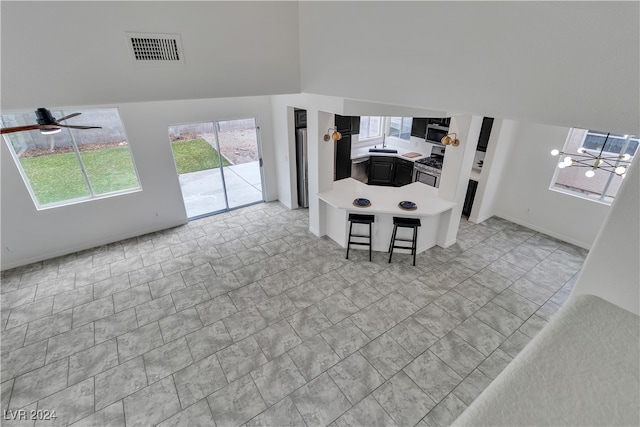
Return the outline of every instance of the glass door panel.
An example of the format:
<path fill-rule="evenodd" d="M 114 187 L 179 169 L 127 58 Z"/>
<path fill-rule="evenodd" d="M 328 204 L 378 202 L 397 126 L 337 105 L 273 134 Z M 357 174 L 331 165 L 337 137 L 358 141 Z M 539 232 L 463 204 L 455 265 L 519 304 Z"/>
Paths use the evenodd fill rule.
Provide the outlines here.
<path fill-rule="evenodd" d="M 217 140 L 213 122 L 204 123 L 184 124 L 169 127 L 169 135 L 172 149 L 182 191 L 188 218 L 194 218 L 213 213 L 226 210 L 227 206 L 222 174 L 220 166 L 221 160 L 217 147 Z"/>
<path fill-rule="evenodd" d="M 247 119 L 177 125 L 169 127 L 169 136 L 188 218 L 192 219 L 263 201 L 259 138 L 255 118 Z"/>
<path fill-rule="evenodd" d="M 224 165 L 223 169 L 227 198 L 230 209 L 263 201 L 263 193 L 260 160 L 260 150 L 258 129 L 254 118 L 223 121 L 216 122 L 218 139 L 221 154 L 230 163 Z"/>

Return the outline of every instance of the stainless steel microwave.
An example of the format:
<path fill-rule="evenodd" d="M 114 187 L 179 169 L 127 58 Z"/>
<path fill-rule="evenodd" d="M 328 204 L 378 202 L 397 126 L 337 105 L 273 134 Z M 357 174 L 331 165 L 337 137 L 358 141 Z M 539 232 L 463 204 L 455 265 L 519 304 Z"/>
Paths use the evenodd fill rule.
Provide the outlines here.
<path fill-rule="evenodd" d="M 427 126 L 426 137 L 426 142 L 433 144 L 443 145 L 441 141 L 443 137 L 449 133 L 449 128 L 444 126 L 431 124 Z"/>

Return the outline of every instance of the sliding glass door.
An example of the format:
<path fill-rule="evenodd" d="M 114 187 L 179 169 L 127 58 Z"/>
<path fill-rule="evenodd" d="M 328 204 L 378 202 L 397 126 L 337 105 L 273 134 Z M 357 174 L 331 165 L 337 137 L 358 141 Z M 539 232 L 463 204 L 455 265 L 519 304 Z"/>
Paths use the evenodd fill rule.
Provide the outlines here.
<path fill-rule="evenodd" d="M 169 127 L 169 135 L 188 217 L 192 219 L 264 201 L 259 134 L 255 119 L 246 119 L 176 125 Z"/>

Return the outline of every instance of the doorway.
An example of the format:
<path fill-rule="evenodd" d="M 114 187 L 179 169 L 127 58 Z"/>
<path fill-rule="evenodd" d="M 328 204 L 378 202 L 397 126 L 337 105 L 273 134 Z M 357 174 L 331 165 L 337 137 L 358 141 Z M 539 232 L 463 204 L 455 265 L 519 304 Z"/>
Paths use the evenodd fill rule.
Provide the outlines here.
<path fill-rule="evenodd" d="M 259 132 L 255 118 L 175 125 L 169 127 L 169 136 L 188 218 L 194 219 L 264 201 Z"/>

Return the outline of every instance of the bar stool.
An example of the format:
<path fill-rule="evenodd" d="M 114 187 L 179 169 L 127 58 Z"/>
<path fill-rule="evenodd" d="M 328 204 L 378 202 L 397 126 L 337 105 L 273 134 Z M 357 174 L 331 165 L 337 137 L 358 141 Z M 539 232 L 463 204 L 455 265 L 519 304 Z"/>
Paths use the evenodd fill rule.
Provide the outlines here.
<path fill-rule="evenodd" d="M 372 257 L 371 253 L 372 241 L 372 224 L 375 220 L 375 215 L 353 214 L 349 214 L 348 219 L 350 223 L 349 230 L 349 235 L 348 239 L 347 248 L 346 259 L 348 259 L 350 245 L 369 246 L 369 260 L 371 261 Z M 368 224 L 369 228 L 369 235 L 359 234 L 352 234 L 353 223 L 360 224 Z M 368 241 L 364 242 L 352 241 L 352 237 L 368 239 Z"/>
<path fill-rule="evenodd" d="M 417 230 L 421 225 L 420 219 L 414 218 L 393 217 L 393 221 L 394 227 L 390 244 L 389 249 L 390 254 L 388 263 L 390 263 L 392 258 L 394 248 L 399 249 L 410 249 L 413 256 L 413 264 L 415 267 L 417 246 Z M 396 238 L 396 235 L 398 227 L 405 228 L 413 228 L 413 235 L 412 239 L 406 239 Z M 411 246 L 400 246 L 396 245 L 396 241 L 411 242 Z"/>

